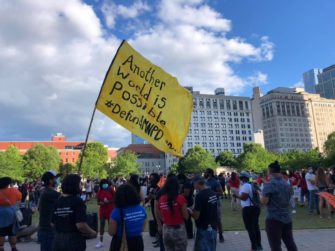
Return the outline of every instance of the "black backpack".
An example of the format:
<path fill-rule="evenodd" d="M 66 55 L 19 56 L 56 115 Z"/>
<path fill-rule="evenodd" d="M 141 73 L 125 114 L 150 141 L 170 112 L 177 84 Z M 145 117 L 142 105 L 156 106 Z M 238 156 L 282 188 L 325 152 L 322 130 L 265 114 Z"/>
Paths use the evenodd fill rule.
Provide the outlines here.
<path fill-rule="evenodd" d="M 251 199 L 250 195 L 248 195 L 250 200 L 253 205 L 253 206 L 257 207 L 261 207 L 261 205 L 260 196 L 258 192 L 261 191 L 258 185 L 256 184 L 258 183 L 252 182 L 251 185 L 252 189 L 252 193 L 253 197 Z"/>

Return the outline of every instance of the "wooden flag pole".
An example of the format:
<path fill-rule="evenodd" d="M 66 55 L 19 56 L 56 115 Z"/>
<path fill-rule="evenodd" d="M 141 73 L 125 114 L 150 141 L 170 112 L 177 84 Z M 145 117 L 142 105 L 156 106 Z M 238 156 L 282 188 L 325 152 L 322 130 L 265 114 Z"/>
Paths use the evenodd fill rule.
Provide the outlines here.
<path fill-rule="evenodd" d="M 121 47 L 125 41 L 126 40 L 123 40 L 118 48 L 114 57 L 105 76 L 103 83 L 100 89 L 99 94 L 95 103 L 89 126 L 83 148 L 81 152 L 79 165 L 78 168 L 78 174 L 79 174 L 81 170 L 84 157 L 84 154 L 86 149 L 89 136 L 91 129 L 91 128 L 95 114 L 97 108 L 97 104 L 99 100 L 104 84 L 107 78 L 108 74 Z"/>

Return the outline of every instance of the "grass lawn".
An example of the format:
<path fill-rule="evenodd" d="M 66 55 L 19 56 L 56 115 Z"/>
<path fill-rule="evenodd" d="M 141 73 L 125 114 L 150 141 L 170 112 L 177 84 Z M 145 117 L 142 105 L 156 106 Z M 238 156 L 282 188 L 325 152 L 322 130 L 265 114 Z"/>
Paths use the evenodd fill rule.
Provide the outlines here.
<path fill-rule="evenodd" d="M 335 228 L 335 215 L 333 219 L 328 219 L 326 218 L 320 219 L 318 215 L 309 215 L 307 207 L 303 208 L 299 207 L 296 209 L 297 213 L 293 215 L 293 229 L 316 229 Z M 223 200 L 223 205 L 222 220 L 224 231 L 245 230 L 243 223 L 241 210 L 236 211 L 232 211 L 230 207 L 230 200 Z M 98 207 L 95 198 L 87 203 L 87 212 L 98 212 Z M 260 221 L 259 219 L 261 229 L 264 229 L 265 209 L 266 208 L 262 208 L 261 212 Z M 38 213 L 33 214 L 33 221 L 35 224 L 38 220 Z M 152 216 L 150 208 L 147 208 L 148 218 L 151 220 Z"/>

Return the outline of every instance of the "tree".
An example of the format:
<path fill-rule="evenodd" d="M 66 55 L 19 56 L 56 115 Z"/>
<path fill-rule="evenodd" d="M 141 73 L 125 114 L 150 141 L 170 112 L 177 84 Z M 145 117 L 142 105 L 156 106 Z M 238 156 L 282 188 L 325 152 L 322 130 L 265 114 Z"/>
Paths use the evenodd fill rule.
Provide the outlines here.
<path fill-rule="evenodd" d="M 23 176 L 23 159 L 18 149 L 14 146 L 9 146 L 5 152 L 1 152 L 0 155 L 0 176 L 6 176 L 10 177 L 15 180 L 19 181 L 23 181 L 24 177 Z"/>
<path fill-rule="evenodd" d="M 253 170 L 257 172 L 262 172 L 267 169 L 268 165 L 272 162 L 278 159 L 278 157 L 276 154 L 269 152 L 265 149 L 259 144 L 253 143 L 245 143 L 244 146 L 244 151 L 238 158 L 238 165 L 241 169 L 246 170 Z"/>
<path fill-rule="evenodd" d="M 61 158 L 60 158 L 56 148 L 49 146 L 49 147 L 39 144 L 35 145 L 25 153 L 24 158 L 25 163 L 24 164 L 24 168 L 23 172 L 25 177 L 31 180 L 35 180 L 41 177 L 43 173 L 49 170 L 53 170 L 58 171 L 61 162 Z"/>
<path fill-rule="evenodd" d="M 69 174 L 73 173 L 75 170 L 75 166 L 70 163 L 66 163 L 65 165 L 61 165 L 59 169 L 59 171 L 62 175 L 64 177 Z"/>
<path fill-rule="evenodd" d="M 330 134 L 329 134 L 326 141 L 325 140 L 324 147 L 325 159 L 325 163 L 327 166 L 334 165 L 335 161 L 335 132 L 334 132 Z"/>
<path fill-rule="evenodd" d="M 236 162 L 236 158 L 232 152 L 230 151 L 223 151 L 225 152 L 221 152 L 215 159 L 216 163 L 217 163 L 221 166 L 235 167 L 237 163 Z"/>
<path fill-rule="evenodd" d="M 120 177 L 124 177 L 129 176 L 129 174 L 140 174 L 139 165 L 137 162 L 137 156 L 135 153 L 131 152 L 126 152 L 117 156 L 113 167 L 110 169 L 109 176 L 115 178 Z"/>
<path fill-rule="evenodd" d="M 108 152 L 104 145 L 98 142 L 92 142 L 87 144 L 86 149 L 83 156 L 83 160 L 80 172 L 84 177 L 99 178 L 106 177 L 107 173 L 106 172 L 106 163 L 108 159 Z M 81 155 L 80 155 L 77 163 L 77 167 L 79 167 L 80 159 Z"/>
<path fill-rule="evenodd" d="M 322 160 L 322 159 L 319 152 L 317 148 L 313 149 L 305 152 L 300 150 L 294 150 L 281 154 L 281 159 L 280 161 L 282 166 L 288 169 L 295 169 L 299 170 L 303 168 L 307 168 L 311 166 L 313 167 L 317 167 L 321 164 Z"/>
<path fill-rule="evenodd" d="M 185 156 L 179 160 L 178 167 L 178 173 L 194 173 L 199 174 L 203 173 L 206 169 L 207 168 L 211 168 L 216 169 L 217 165 L 214 158 L 211 153 L 207 151 L 199 145 L 197 145 L 192 148 L 188 150 Z"/>

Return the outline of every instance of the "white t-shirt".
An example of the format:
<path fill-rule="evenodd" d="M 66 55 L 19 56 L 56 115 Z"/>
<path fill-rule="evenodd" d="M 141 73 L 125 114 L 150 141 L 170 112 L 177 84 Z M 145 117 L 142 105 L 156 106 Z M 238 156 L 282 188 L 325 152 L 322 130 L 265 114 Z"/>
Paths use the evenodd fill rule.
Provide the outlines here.
<path fill-rule="evenodd" d="M 312 173 L 307 173 L 305 177 L 308 190 L 317 190 L 317 187 L 311 183 L 311 180 L 315 180 L 315 175 Z"/>
<path fill-rule="evenodd" d="M 250 194 L 248 195 L 252 198 L 253 198 L 252 189 L 252 188 L 251 184 L 247 183 L 244 183 L 240 188 L 239 194 L 241 197 L 242 193 Z M 251 203 L 249 196 L 246 201 L 241 200 L 241 206 L 242 208 L 247 207 L 252 205 L 252 201 Z"/>

